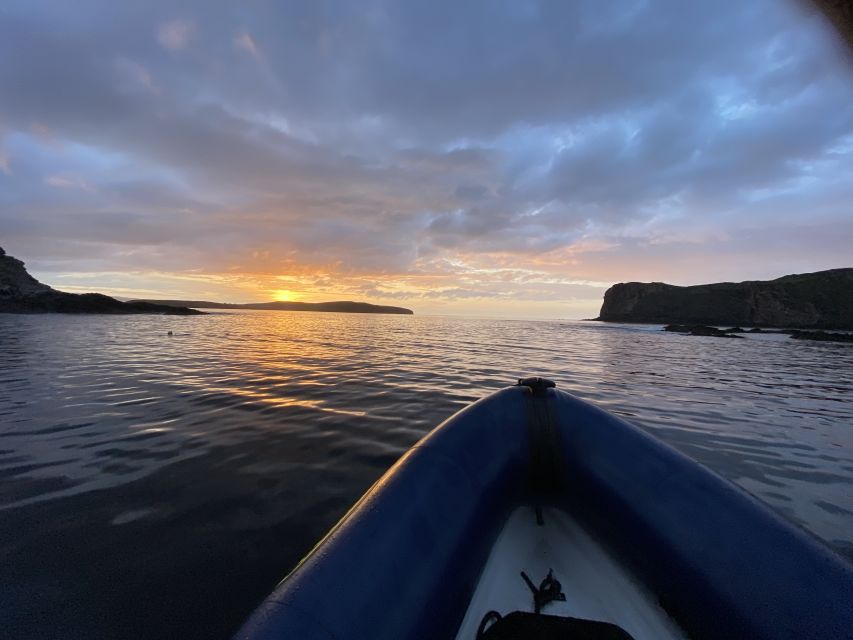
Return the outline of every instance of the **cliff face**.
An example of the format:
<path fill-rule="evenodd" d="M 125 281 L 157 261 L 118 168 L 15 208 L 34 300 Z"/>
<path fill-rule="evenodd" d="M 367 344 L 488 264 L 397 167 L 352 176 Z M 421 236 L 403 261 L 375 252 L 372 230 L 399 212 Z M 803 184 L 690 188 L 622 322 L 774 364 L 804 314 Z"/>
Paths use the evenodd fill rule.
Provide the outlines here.
<path fill-rule="evenodd" d="M 50 287 L 41 283 L 26 272 L 23 262 L 8 255 L 0 247 L 0 299 L 33 295 L 34 294 L 53 291 Z"/>
<path fill-rule="evenodd" d="M 110 314 L 155 313 L 175 315 L 185 315 L 202 313 L 191 309 L 144 303 L 124 303 L 108 296 L 94 293 L 84 294 L 74 294 L 58 291 L 38 281 L 27 272 L 23 262 L 7 255 L 0 247 L 0 313 L 105 313 Z"/>
<path fill-rule="evenodd" d="M 790 328 L 832 329 L 853 329 L 853 267 L 806 274 L 785 276 L 771 281 L 750 281 L 739 283 L 721 283 L 683 287 L 659 283 L 620 283 L 609 288 L 605 294 L 599 318 L 603 321 L 785 327 Z"/>

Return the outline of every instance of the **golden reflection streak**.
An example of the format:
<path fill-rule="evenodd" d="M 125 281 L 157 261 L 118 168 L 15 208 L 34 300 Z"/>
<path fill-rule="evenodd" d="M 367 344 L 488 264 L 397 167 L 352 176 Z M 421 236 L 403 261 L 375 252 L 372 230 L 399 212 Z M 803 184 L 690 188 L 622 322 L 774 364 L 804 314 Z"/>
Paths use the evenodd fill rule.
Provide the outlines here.
<path fill-rule="evenodd" d="M 366 415 L 366 412 L 362 411 L 341 410 L 323 406 L 323 400 L 309 400 L 293 398 L 284 398 L 253 390 L 235 387 L 218 387 L 204 386 L 203 391 L 237 396 L 260 402 L 264 404 L 278 408 L 290 407 L 293 406 L 314 409 L 325 412 L 330 413 L 360 417 Z"/>

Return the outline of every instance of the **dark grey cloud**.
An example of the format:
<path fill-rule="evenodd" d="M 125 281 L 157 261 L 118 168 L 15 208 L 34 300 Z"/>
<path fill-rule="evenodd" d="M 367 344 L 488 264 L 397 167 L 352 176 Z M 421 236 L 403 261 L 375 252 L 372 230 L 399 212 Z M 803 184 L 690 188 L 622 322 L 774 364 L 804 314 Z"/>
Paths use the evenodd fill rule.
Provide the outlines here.
<path fill-rule="evenodd" d="M 427 262 L 448 258 L 513 254 L 534 263 L 544 254 L 569 251 L 564 271 L 595 280 L 595 268 L 583 266 L 582 247 L 604 245 L 643 261 L 677 239 L 719 232 L 714 251 L 751 253 L 749 246 L 730 238 L 751 238 L 753 256 L 765 255 L 762 237 L 749 224 L 774 225 L 774 237 L 799 237 L 817 265 L 825 236 L 801 232 L 804 226 L 836 225 L 842 237 L 853 225 L 845 183 L 853 164 L 853 69 L 819 17 L 798 4 L 766 0 L 751 3 L 660 0 L 564 2 L 370 2 L 335 0 L 312 2 L 149 2 L 133 6 L 89 0 L 77 3 L 12 1 L 0 9 L 0 237 L 7 246 L 17 244 L 45 263 L 79 265 L 82 258 L 115 268 L 165 264 L 175 269 L 274 268 L 269 252 L 309 265 L 332 265 L 342 273 L 417 273 Z M 781 244 L 766 241 L 767 255 L 782 256 Z M 116 249 L 124 244 L 150 248 L 130 253 Z M 456 295 L 478 289 L 459 285 Z"/>

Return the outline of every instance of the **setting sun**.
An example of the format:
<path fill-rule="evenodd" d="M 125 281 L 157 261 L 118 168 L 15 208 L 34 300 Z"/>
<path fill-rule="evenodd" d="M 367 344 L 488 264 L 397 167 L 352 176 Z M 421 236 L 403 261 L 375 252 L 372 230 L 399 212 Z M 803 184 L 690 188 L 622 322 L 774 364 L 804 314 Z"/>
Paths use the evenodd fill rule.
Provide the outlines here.
<path fill-rule="evenodd" d="M 279 301 L 285 302 L 294 301 L 298 299 L 298 295 L 293 292 L 288 290 L 281 289 L 273 291 L 273 296 L 274 300 Z"/>

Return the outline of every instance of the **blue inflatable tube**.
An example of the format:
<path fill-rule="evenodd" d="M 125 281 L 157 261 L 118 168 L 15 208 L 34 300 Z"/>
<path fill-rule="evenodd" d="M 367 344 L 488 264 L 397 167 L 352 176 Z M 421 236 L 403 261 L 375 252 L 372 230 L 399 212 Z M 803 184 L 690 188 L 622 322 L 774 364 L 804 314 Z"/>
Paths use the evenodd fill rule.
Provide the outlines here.
<path fill-rule="evenodd" d="M 457 413 L 416 444 L 381 478 L 252 615 L 235 637 L 247 640 L 298 639 L 431 639 L 455 638 L 492 548 L 511 511 L 524 504 L 557 506 L 577 519 L 653 593 L 678 626 L 693 638 L 828 639 L 853 638 L 853 570 L 850 565 L 740 489 L 631 424 L 561 391 L 531 383 L 501 390 Z"/>

